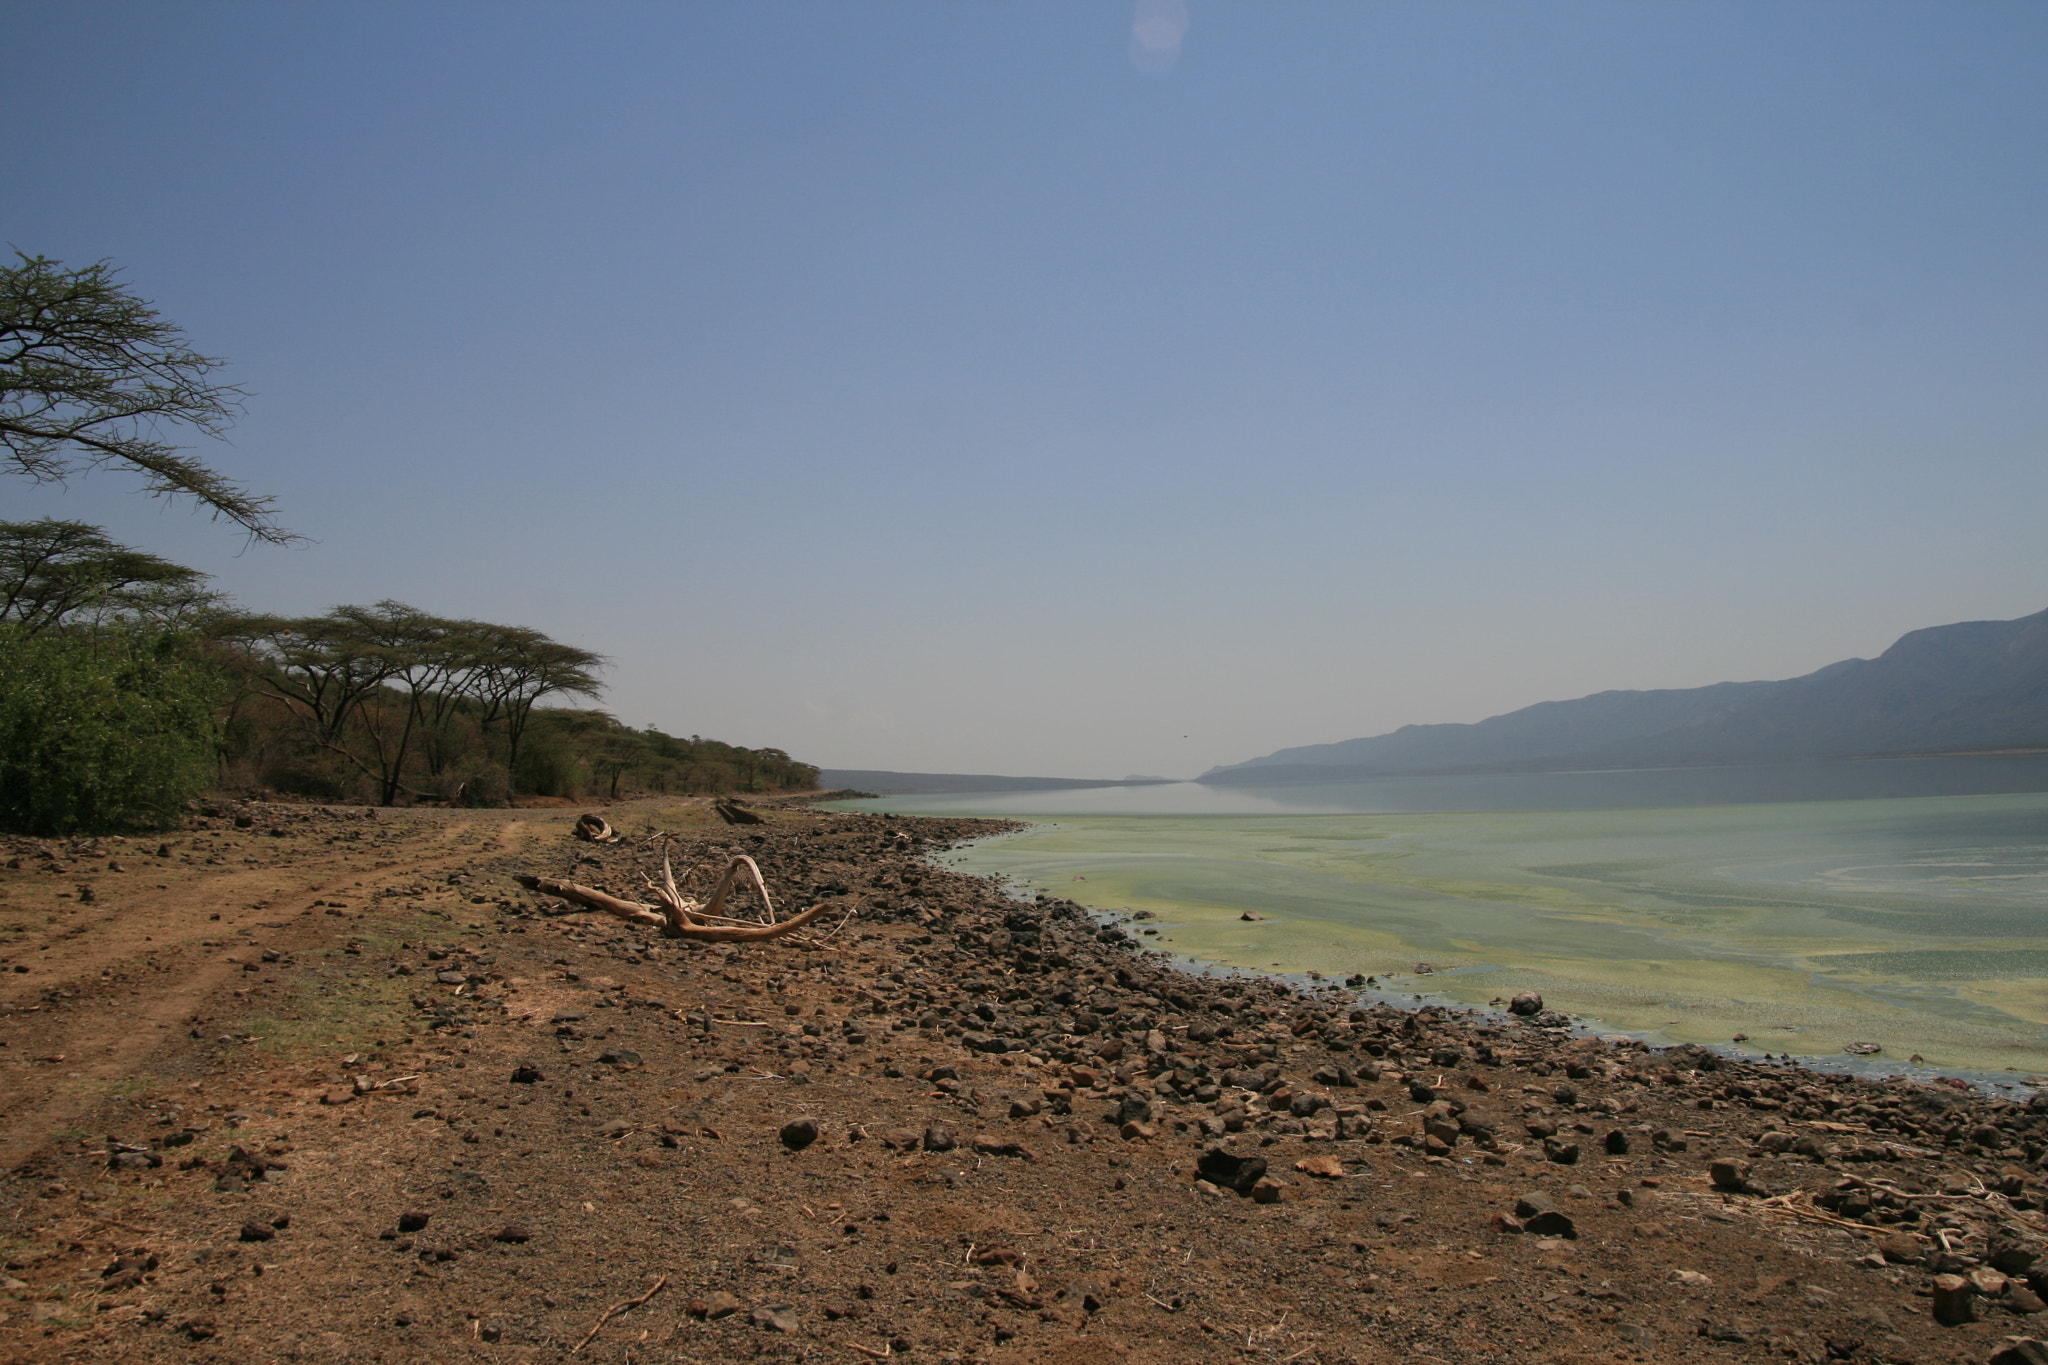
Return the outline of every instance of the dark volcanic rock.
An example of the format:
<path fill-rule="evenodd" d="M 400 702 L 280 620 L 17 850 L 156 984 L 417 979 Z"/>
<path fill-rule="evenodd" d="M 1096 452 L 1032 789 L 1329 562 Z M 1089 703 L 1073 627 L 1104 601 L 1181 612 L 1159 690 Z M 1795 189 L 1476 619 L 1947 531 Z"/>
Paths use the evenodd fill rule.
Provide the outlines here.
<path fill-rule="evenodd" d="M 1205 1151 L 1197 1162 L 1197 1175 L 1222 1188 L 1233 1190 L 1241 1195 L 1250 1194 L 1257 1183 L 1266 1173 L 1269 1163 L 1262 1157 L 1238 1155 L 1221 1146 L 1213 1146 Z"/>

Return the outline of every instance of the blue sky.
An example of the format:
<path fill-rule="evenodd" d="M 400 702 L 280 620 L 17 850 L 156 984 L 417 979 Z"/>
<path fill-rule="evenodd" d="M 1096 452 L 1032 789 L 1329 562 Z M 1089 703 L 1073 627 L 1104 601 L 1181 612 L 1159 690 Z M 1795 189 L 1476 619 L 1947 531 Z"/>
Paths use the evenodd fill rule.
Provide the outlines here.
<path fill-rule="evenodd" d="M 1269 751 L 1605 690 L 1794 675 L 1948 620 L 2016 617 L 2048 606 L 2048 82 L 2048 9 L 2039 5 L 962 3 L 10 4 L 0 241 L 76 263 L 107 257 L 256 396 L 215 463 L 277 499 L 304 549 L 247 548 L 228 528 L 141 499 L 111 473 L 55 490 L 0 479 L 0 516 L 75 516 L 209 572 L 250 607 L 293 612 L 393 596 L 429 610 L 529 624 L 614 657 L 608 703 L 628 722 L 782 748 L 825 765 L 1077 775 L 1186 774 Z"/>

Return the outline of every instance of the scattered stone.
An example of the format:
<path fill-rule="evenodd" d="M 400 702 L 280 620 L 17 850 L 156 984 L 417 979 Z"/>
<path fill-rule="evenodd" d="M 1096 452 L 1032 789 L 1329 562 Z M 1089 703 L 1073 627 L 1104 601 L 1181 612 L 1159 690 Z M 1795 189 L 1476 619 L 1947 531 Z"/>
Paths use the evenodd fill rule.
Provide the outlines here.
<path fill-rule="evenodd" d="M 1269 1164 L 1263 1157 L 1238 1155 L 1219 1145 L 1207 1149 L 1197 1161 L 1197 1169 L 1200 1177 L 1221 1188 L 1232 1190 L 1241 1195 L 1249 1195 L 1256 1184 L 1266 1173 Z"/>
<path fill-rule="evenodd" d="M 1714 1161 L 1710 1164 L 1709 1171 L 1712 1186 L 1719 1190 L 1736 1193 L 1753 1193 L 1748 1180 L 1751 1167 L 1746 1163 L 1724 1159 Z"/>
<path fill-rule="evenodd" d="M 1543 1013 L 1544 1003 L 1541 995 L 1533 991 L 1525 991 L 1514 996 L 1508 1007 L 1511 1014 L 1522 1017 L 1530 1017 Z"/>
<path fill-rule="evenodd" d="M 272 1241 L 277 1233 L 272 1227 L 259 1222 L 244 1223 L 239 1232 L 239 1239 L 246 1243 L 258 1243 Z"/>
<path fill-rule="evenodd" d="M 2025 1276 L 2034 1266 L 2038 1258 L 2038 1249 L 2014 1238 L 2002 1234 L 1992 1240 L 1987 1249 L 1986 1262 L 2006 1275 Z"/>
<path fill-rule="evenodd" d="M 1343 1161 L 1336 1156 L 1315 1156 L 1300 1160 L 1295 1165 L 1296 1170 L 1314 1177 L 1328 1179 L 1340 1179 L 1345 1177 L 1346 1173 Z"/>
<path fill-rule="evenodd" d="M 1687 1288 L 1703 1289 L 1710 1288 L 1713 1283 L 1712 1279 L 1703 1273 L 1687 1269 L 1674 1269 L 1669 1277 L 1669 1282 Z"/>
<path fill-rule="evenodd" d="M 955 1149 L 958 1143 L 950 1130 L 942 1126 L 934 1125 L 926 1128 L 923 1137 L 923 1150 L 934 1152 L 947 1152 Z"/>
<path fill-rule="evenodd" d="M 801 1151 L 816 1141 L 820 1135 L 820 1126 L 814 1118 L 804 1117 L 783 1124 L 779 1131 L 779 1138 L 783 1145 L 792 1151 Z"/>
<path fill-rule="evenodd" d="M 511 1073 L 510 1082 L 516 1084 L 534 1084 L 544 1080 L 544 1075 L 538 1068 L 529 1064 L 521 1064 Z"/>
<path fill-rule="evenodd" d="M 792 1334 L 799 1330 L 799 1321 L 793 1309 L 787 1306 L 764 1306 L 752 1310 L 750 1320 L 754 1326 L 763 1330 Z"/>
<path fill-rule="evenodd" d="M 1955 1274 L 1938 1274 L 1931 1281 L 1933 1315 L 1938 1322 L 1951 1326 L 1975 1320 L 1974 1287 L 1964 1276 Z"/>
<path fill-rule="evenodd" d="M 1276 1204 L 1282 1202 L 1291 1186 L 1283 1180 L 1269 1175 L 1260 1177 L 1251 1187 L 1251 1197 L 1254 1202 L 1262 1204 Z"/>
<path fill-rule="evenodd" d="M 1914 1234 L 1895 1232 L 1880 1239 L 1877 1244 L 1878 1251 L 1886 1262 L 1893 1264 L 1916 1264 L 1922 1260 L 1926 1253 L 1927 1243 Z"/>
<path fill-rule="evenodd" d="M 984 1135 L 975 1137 L 972 1148 L 979 1154 L 1009 1157 L 1029 1161 L 1035 1159 L 1035 1154 L 1028 1147 L 1014 1140 Z"/>
<path fill-rule="evenodd" d="M 532 1233 L 524 1226 L 517 1224 L 507 1224 L 492 1235 L 494 1241 L 510 1244 L 523 1244 L 531 1240 Z"/>
<path fill-rule="evenodd" d="M 399 1216 L 397 1226 L 400 1233 L 415 1233 L 423 1230 L 429 1225 L 430 1215 L 423 1212 L 405 1212 Z"/>
<path fill-rule="evenodd" d="M 2031 1337 L 2008 1339 L 2007 1344 L 1990 1356 L 1988 1365 L 2048 1365 L 2048 1344 Z"/>
<path fill-rule="evenodd" d="M 688 1310 L 692 1316 L 708 1320 L 717 1320 L 737 1312 L 742 1306 L 739 1299 L 728 1291 L 716 1291 L 690 1302 Z"/>

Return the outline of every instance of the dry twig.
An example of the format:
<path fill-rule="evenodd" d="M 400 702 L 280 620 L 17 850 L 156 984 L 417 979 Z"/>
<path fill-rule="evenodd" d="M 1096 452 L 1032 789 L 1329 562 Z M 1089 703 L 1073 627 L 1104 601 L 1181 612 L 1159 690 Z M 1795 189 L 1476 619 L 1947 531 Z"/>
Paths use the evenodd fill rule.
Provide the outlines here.
<path fill-rule="evenodd" d="M 623 1301 L 609 1308 L 597 1321 L 578 1345 L 570 1350 L 569 1355 L 577 1354 L 594 1339 L 605 1325 L 614 1318 L 631 1309 L 646 1304 L 667 1284 L 668 1276 L 664 1273 L 655 1282 L 646 1293 L 637 1298 Z"/>

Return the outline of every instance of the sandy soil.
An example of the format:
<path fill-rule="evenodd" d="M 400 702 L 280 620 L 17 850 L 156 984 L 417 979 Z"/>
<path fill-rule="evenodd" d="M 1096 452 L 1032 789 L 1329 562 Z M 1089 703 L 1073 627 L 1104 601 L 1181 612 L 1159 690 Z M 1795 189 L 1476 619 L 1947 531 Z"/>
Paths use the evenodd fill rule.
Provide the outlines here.
<path fill-rule="evenodd" d="M 609 808 L 627 842 L 598 849 L 569 837 L 575 810 L 399 813 L 226 805 L 167 840 L 0 844 L 0 1059 L 7 1085 L 0 1329 L 11 1360 L 608 1361 L 840 1360 L 1397 1362 L 1987 1359 L 2042 1306 L 2028 1278 L 2047 1229 L 2038 1181 L 2048 1117 L 1942 1086 L 1885 1085 L 1575 1038 L 1565 1021 L 1357 1009 L 1341 994 L 1179 974 L 1064 901 L 1008 902 L 992 884 L 933 868 L 928 855 L 992 825 L 785 809 L 727 829 L 699 802 Z M 658 864 L 655 829 L 674 832 L 684 861 L 749 852 L 782 898 L 859 907 L 809 939 L 734 949 L 678 942 L 520 890 L 514 872 L 564 877 L 629 896 Z"/>

